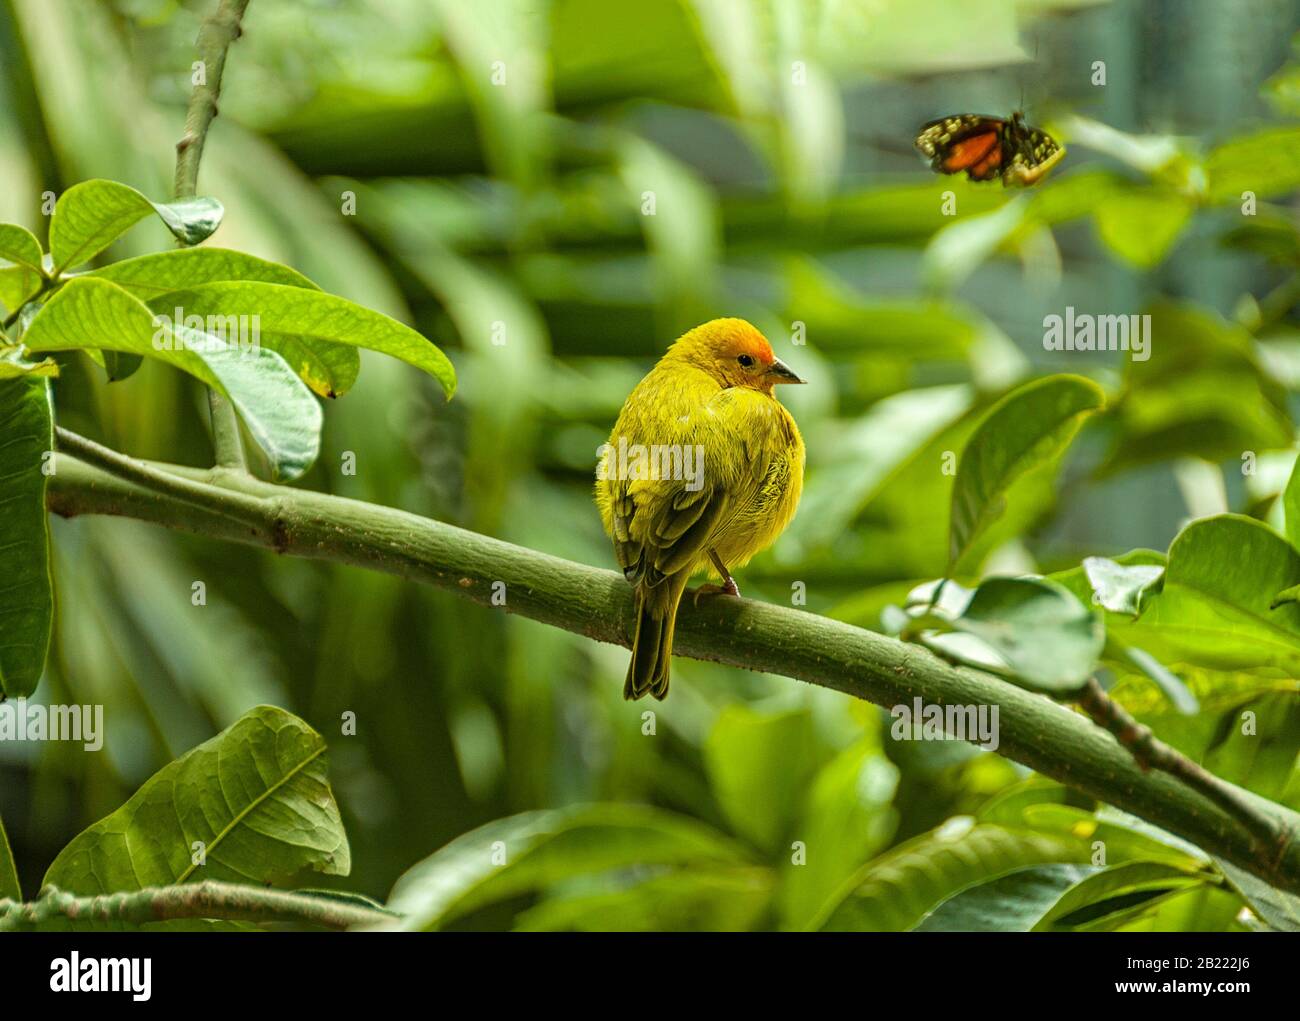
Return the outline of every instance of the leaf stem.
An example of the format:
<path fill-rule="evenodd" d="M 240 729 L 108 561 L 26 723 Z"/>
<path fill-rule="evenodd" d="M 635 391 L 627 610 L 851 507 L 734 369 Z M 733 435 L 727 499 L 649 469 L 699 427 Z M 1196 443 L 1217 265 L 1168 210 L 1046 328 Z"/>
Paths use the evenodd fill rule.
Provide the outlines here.
<path fill-rule="evenodd" d="M 49 885 L 34 902 L 0 899 L 0 931 L 30 930 L 57 919 L 94 924 L 113 923 L 140 924 L 181 919 L 212 919 L 237 921 L 307 923 L 338 930 L 359 926 L 390 925 L 396 916 L 392 912 L 331 897 L 208 880 L 200 883 L 143 888 L 138 891 L 79 897 Z"/>
<path fill-rule="evenodd" d="M 249 0 L 221 0 L 216 10 L 201 26 L 196 44 L 200 56 L 199 76 L 193 87 L 187 110 L 184 134 L 176 146 L 177 151 L 173 196 L 178 200 L 196 195 L 198 174 L 208 131 L 217 114 L 227 52 L 242 31 L 241 25 Z M 234 406 L 221 394 L 209 388 L 208 397 L 216 464 L 221 467 L 246 471 L 248 466 Z"/>

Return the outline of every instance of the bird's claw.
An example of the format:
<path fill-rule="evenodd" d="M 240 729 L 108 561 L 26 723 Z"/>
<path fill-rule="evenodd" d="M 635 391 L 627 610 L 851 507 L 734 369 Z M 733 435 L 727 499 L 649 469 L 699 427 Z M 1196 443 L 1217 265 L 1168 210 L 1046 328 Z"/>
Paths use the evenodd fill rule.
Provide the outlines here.
<path fill-rule="evenodd" d="M 701 596 L 711 597 L 721 595 L 730 596 L 740 598 L 740 593 L 734 579 L 729 579 L 722 585 L 717 585 L 710 583 L 700 585 L 693 593 L 693 605 L 697 607 Z"/>

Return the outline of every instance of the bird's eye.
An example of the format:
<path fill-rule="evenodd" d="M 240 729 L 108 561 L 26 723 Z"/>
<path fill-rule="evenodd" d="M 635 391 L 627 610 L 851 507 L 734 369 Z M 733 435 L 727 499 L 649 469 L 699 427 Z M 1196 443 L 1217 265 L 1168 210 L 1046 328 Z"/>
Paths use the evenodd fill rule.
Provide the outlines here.
<path fill-rule="evenodd" d="M 737 358 L 740 365 L 747 368 L 752 366 L 754 363 L 753 357 L 747 354 L 742 354 Z"/>

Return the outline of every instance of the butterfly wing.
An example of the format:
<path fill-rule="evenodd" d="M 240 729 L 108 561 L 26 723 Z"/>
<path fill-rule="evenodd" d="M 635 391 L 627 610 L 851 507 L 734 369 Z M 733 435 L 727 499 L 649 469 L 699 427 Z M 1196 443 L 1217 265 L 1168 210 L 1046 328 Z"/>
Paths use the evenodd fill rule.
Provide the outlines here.
<path fill-rule="evenodd" d="M 1010 155 L 1002 172 L 1003 185 L 1028 187 L 1042 179 L 1053 166 L 1063 158 L 1066 149 L 1045 132 L 1019 123 L 1009 145 Z"/>
<path fill-rule="evenodd" d="M 960 114 L 937 119 L 922 126 L 916 138 L 915 147 L 930 160 L 931 168 L 939 173 L 952 174 L 965 171 L 971 179 L 982 181 L 998 177 L 1005 160 L 1004 134 L 1007 123 L 1004 119 L 975 114 Z"/>

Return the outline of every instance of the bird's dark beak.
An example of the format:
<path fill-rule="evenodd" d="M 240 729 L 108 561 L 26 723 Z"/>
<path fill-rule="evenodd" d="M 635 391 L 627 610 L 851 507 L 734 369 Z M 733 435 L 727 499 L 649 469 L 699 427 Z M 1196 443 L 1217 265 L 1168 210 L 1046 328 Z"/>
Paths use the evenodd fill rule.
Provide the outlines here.
<path fill-rule="evenodd" d="M 771 365 L 766 371 L 765 375 L 772 377 L 775 383 L 806 383 L 807 381 L 800 377 L 780 359 L 775 359 Z"/>

